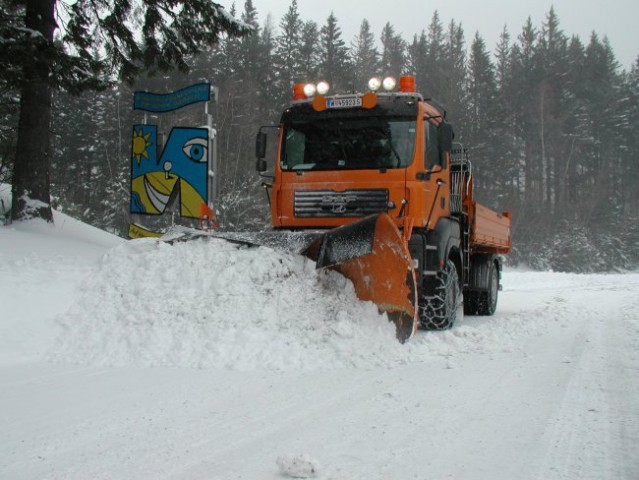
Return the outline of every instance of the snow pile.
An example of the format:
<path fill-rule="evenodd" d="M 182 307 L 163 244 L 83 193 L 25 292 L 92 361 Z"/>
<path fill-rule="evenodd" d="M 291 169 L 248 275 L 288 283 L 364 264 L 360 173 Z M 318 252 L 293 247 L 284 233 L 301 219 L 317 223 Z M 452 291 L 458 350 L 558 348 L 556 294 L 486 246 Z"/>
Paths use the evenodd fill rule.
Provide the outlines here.
<path fill-rule="evenodd" d="M 141 239 L 122 244 L 106 253 L 98 273 L 85 285 L 79 299 L 65 316 L 58 318 L 65 329 L 50 357 L 55 360 L 104 365 L 118 365 L 212 367 L 246 370 L 261 369 L 289 370 L 382 365 L 388 366 L 406 362 L 410 352 L 395 340 L 394 325 L 378 312 L 374 303 L 357 301 L 352 284 L 337 273 L 316 271 L 313 263 L 301 256 L 285 255 L 264 247 L 252 248 L 241 247 L 221 240 L 199 240 L 171 245 L 152 239 Z"/>

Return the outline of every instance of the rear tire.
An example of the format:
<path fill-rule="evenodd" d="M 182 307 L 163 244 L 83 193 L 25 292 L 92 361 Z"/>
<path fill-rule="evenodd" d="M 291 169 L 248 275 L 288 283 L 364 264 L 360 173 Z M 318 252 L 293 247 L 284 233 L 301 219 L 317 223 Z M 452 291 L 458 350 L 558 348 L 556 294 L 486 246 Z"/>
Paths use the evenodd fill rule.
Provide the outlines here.
<path fill-rule="evenodd" d="M 457 271 L 454 262 L 448 259 L 442 271 L 438 272 L 436 280 L 435 295 L 429 298 L 422 296 L 419 308 L 420 312 L 420 326 L 425 329 L 432 330 L 444 330 L 452 327 L 460 311 L 463 301 L 462 292 Z"/>
<path fill-rule="evenodd" d="M 469 292 L 464 295 L 464 315 L 470 315 L 490 316 L 495 313 L 498 299 L 499 281 L 499 274 L 495 262 L 491 261 L 489 266 L 488 281 L 488 286 L 486 291 L 476 292 Z"/>

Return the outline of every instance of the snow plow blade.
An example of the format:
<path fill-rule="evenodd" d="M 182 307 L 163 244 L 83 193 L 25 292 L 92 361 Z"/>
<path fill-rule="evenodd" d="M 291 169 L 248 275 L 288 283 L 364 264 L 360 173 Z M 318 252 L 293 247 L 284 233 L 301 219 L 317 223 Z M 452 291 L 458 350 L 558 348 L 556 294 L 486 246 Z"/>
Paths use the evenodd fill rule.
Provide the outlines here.
<path fill-rule="evenodd" d="M 396 336 L 402 344 L 413 335 L 418 325 L 417 315 L 415 274 L 410 254 L 402 236 L 395 224 L 387 214 L 379 214 L 370 216 L 351 224 L 328 231 L 312 242 L 303 254 L 316 262 L 316 268 L 330 268 L 339 272 L 352 281 L 358 297 L 362 300 L 375 302 L 381 312 L 386 312 L 388 316 L 396 325 Z"/>

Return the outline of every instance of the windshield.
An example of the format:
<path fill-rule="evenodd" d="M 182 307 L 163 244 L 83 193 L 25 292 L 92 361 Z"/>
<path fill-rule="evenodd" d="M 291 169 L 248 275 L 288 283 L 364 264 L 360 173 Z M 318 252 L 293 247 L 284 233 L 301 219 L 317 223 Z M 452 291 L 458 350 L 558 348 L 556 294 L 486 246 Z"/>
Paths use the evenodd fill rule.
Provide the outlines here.
<path fill-rule="evenodd" d="M 337 170 L 402 168 L 407 166 L 412 162 L 416 120 L 398 117 L 379 116 L 362 118 L 334 118 L 314 120 L 295 121 L 285 126 L 281 165 L 282 170 Z"/>

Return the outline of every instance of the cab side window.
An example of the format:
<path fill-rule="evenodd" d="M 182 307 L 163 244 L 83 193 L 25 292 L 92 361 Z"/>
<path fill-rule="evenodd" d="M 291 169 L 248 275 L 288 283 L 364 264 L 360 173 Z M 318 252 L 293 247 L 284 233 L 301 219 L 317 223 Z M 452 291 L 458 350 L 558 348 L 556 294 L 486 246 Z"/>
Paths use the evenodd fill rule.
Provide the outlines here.
<path fill-rule="evenodd" d="M 427 169 L 431 169 L 436 166 L 441 164 L 439 146 L 437 126 L 425 120 L 424 128 L 425 136 L 425 160 Z"/>

